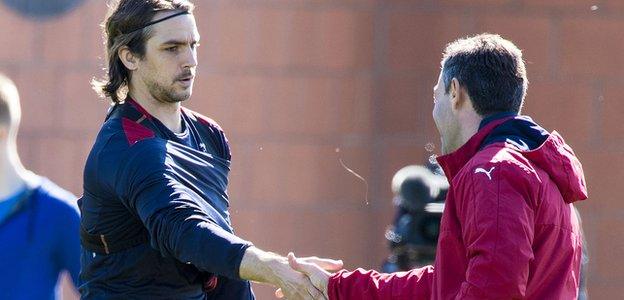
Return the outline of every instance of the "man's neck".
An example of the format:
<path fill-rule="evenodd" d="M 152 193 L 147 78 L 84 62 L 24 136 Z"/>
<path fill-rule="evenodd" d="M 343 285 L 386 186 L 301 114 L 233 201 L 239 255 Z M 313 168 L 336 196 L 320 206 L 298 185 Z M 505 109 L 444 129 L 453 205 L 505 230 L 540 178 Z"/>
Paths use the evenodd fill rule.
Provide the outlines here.
<path fill-rule="evenodd" d="M 24 168 L 20 161 L 14 146 L 0 145 L 0 201 L 4 201 L 9 197 L 24 188 L 33 175 L 33 174 Z"/>
<path fill-rule="evenodd" d="M 469 122 L 465 122 L 461 128 L 461 133 L 460 133 L 462 141 L 461 145 L 463 145 L 467 142 L 478 132 L 479 128 L 480 120 L 472 120 Z"/>
<path fill-rule="evenodd" d="M 483 118 L 475 113 L 472 113 L 461 116 L 459 121 L 461 125 L 459 129 L 459 135 L 457 140 L 457 144 L 454 145 L 451 151 L 447 152 L 447 154 L 456 151 L 464 145 L 477 133 L 479 129 L 479 125 L 482 119 Z"/>
<path fill-rule="evenodd" d="M 156 118 L 166 126 L 170 130 L 176 133 L 180 133 L 182 129 L 180 104 L 179 102 L 173 103 L 165 103 L 156 99 L 148 92 L 138 88 L 130 88 L 129 92 L 129 96 L 146 110 L 151 115 Z"/>

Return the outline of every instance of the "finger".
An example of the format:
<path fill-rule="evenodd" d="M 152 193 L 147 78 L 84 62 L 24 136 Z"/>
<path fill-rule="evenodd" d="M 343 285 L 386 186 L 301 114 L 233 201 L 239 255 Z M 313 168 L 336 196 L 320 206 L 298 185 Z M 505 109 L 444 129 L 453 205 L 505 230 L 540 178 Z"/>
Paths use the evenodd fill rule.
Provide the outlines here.
<path fill-rule="evenodd" d="M 284 294 L 281 288 L 280 288 L 276 290 L 275 293 L 276 298 L 280 299 L 284 298 Z"/>
<path fill-rule="evenodd" d="M 290 267 L 295 270 L 303 273 L 307 275 L 311 275 L 305 271 L 308 270 L 302 266 L 304 265 L 295 257 L 294 253 L 290 252 L 287 256 L 288 262 Z"/>
<path fill-rule="evenodd" d="M 299 258 L 305 262 L 318 265 L 320 267 L 328 271 L 337 271 L 343 268 L 343 264 L 344 265 L 342 260 L 337 260 L 324 258 L 312 257 L 308 257 L 304 258 Z"/>
<path fill-rule="evenodd" d="M 309 277 L 315 275 L 315 274 L 321 272 L 319 273 L 330 274 L 318 266 L 314 264 L 309 263 L 295 257 L 293 253 L 289 253 L 287 257 L 290 267 L 295 270 L 305 274 Z"/>

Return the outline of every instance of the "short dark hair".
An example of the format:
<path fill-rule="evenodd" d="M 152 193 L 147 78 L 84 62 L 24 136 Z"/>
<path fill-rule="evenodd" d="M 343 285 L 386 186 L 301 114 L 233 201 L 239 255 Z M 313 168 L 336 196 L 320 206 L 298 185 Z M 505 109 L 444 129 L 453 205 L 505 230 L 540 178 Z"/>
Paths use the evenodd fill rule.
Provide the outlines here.
<path fill-rule="evenodd" d="M 110 5 L 109 12 L 102 26 L 106 46 L 107 74 L 103 80 L 93 80 L 92 83 L 95 90 L 103 97 L 110 97 L 115 104 L 123 101 L 123 89 L 127 88 L 130 74 L 121 61 L 117 53 L 121 47 L 127 46 L 130 51 L 141 58 L 145 55 L 145 43 L 151 36 L 151 26 L 146 26 L 158 12 L 169 11 L 176 11 L 192 13 L 194 5 L 187 0 L 117 0 Z M 143 28 L 138 30 L 135 28 Z"/>
<path fill-rule="evenodd" d="M 520 113 L 528 86 L 528 80 L 526 74 L 526 70 L 521 51 L 510 41 L 503 38 L 498 35 L 485 33 L 470 37 L 459 39 L 448 44 L 445 49 L 442 61 L 442 76 L 446 93 L 448 93 L 452 79 L 456 78 L 461 86 L 467 90 L 475 110 L 480 116 L 486 116 L 501 112 L 509 112 Z"/>

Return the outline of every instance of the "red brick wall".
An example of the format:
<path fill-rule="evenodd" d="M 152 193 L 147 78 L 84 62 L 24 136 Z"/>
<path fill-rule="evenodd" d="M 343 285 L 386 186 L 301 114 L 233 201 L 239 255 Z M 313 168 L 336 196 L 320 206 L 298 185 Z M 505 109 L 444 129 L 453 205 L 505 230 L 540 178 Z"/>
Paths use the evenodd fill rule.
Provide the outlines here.
<path fill-rule="evenodd" d="M 301 255 L 318 255 L 343 258 L 349 267 L 377 268 L 387 253 L 383 232 L 392 215 L 390 180 L 394 172 L 406 164 L 423 163 L 428 155 L 425 145 L 439 140 L 431 119 L 432 87 L 438 75 L 441 51 L 445 43 L 462 36 L 486 31 L 499 33 L 517 43 L 524 51 L 531 81 L 525 111 L 550 129 L 557 129 L 570 142 L 584 163 L 592 199 L 579 205 L 590 247 L 589 290 L 596 299 L 611 299 L 623 293 L 624 259 L 620 258 L 624 244 L 618 233 L 624 226 L 624 206 L 619 199 L 618 181 L 624 176 L 624 126 L 620 125 L 624 107 L 621 101 L 624 42 L 624 6 L 620 1 L 452 0 L 437 1 L 377 0 L 198 0 L 196 13 L 202 39 L 200 51 L 200 74 L 189 106 L 216 119 L 228 131 L 234 156 L 230 190 L 233 220 L 238 233 L 263 248 L 283 253 L 292 250 Z M 21 92 L 24 115 L 19 144 L 24 164 L 80 195 L 82 166 L 107 106 L 90 90 L 88 82 L 93 75 L 100 75 L 102 48 L 98 25 L 105 11 L 104 1 L 92 0 L 63 16 L 42 22 L 21 17 L 0 4 L 0 70 L 14 78 Z M 368 187 L 341 167 L 340 160 L 367 179 Z M 271 299 L 272 288 L 256 286 L 260 299 Z"/>

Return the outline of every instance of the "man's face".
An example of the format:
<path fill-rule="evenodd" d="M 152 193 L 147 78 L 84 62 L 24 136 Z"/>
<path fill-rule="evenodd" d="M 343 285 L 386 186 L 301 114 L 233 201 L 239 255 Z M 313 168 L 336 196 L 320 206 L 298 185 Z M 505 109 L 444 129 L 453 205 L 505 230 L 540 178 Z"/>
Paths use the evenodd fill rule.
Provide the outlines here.
<path fill-rule="evenodd" d="M 452 109 L 452 92 L 446 93 L 441 71 L 434 89 L 434 101 L 433 118 L 441 138 L 441 148 L 442 154 L 447 154 L 456 150 L 460 145 L 460 136 L 459 123 Z"/>
<path fill-rule="evenodd" d="M 153 97 L 158 101 L 166 103 L 180 102 L 190 98 L 197 66 L 197 48 L 199 44 L 199 35 L 193 14 L 177 16 L 159 23 L 152 25 L 152 36 L 146 43 L 145 56 L 138 63 L 138 68 L 131 76 L 137 76 L 138 81 L 143 83 Z M 156 14 L 153 20 L 168 16 L 176 12 L 165 12 Z"/>

